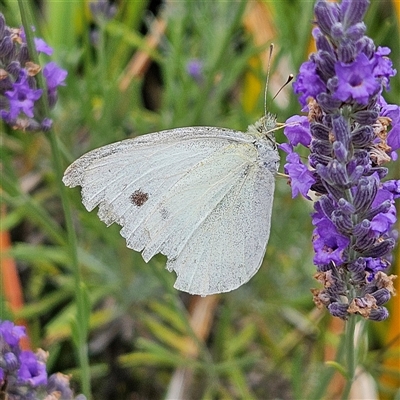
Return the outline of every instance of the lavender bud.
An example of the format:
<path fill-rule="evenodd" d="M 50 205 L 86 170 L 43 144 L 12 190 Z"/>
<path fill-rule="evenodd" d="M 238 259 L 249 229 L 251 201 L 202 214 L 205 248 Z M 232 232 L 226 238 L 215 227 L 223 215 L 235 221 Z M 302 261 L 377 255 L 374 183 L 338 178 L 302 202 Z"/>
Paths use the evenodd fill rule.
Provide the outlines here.
<path fill-rule="evenodd" d="M 388 172 L 389 172 L 388 168 L 382 167 L 378 166 L 380 167 L 371 167 L 369 173 L 377 173 L 380 180 L 387 176 Z"/>
<path fill-rule="evenodd" d="M 339 162 L 343 163 L 347 161 L 348 153 L 347 149 L 345 147 L 342 142 L 336 141 L 333 144 L 333 149 L 335 153 L 335 155 Z"/>
<path fill-rule="evenodd" d="M 355 1 L 349 1 L 342 3 L 343 21 L 344 27 L 348 28 L 362 21 L 368 7 L 370 1 L 364 0 L 359 0 Z"/>
<path fill-rule="evenodd" d="M 372 282 L 368 282 L 363 288 L 363 295 L 371 294 L 371 295 L 376 292 L 379 288 L 378 288 L 373 280 Z"/>
<path fill-rule="evenodd" d="M 310 129 L 312 136 L 316 139 L 327 141 L 329 140 L 329 129 L 324 125 L 316 122 L 312 122 L 310 125 Z"/>
<path fill-rule="evenodd" d="M 388 238 L 379 243 L 363 253 L 364 256 L 367 257 L 377 258 L 385 256 L 387 254 L 392 251 L 395 245 L 395 243 L 394 239 L 390 238 Z"/>
<path fill-rule="evenodd" d="M 336 140 L 342 142 L 345 147 L 348 148 L 350 134 L 348 125 L 345 120 L 342 116 L 333 119 L 332 123 L 333 125 L 333 132 L 335 136 Z"/>
<path fill-rule="evenodd" d="M 354 236 L 366 236 L 370 231 L 371 227 L 371 223 L 369 220 L 365 219 L 360 223 L 358 224 L 354 227 L 353 232 Z M 357 260 L 359 263 L 360 258 Z"/>
<path fill-rule="evenodd" d="M 19 369 L 19 361 L 16 355 L 12 352 L 6 352 L 3 357 L 4 367 L 9 370 L 12 371 L 17 369 L 18 367 Z M 3 363 L 1 363 L 2 368 L 3 367 Z"/>
<path fill-rule="evenodd" d="M 324 35 L 320 34 L 319 34 L 316 39 L 316 46 L 318 50 L 321 50 L 333 55 L 334 54 L 334 50 L 331 44 Z"/>
<path fill-rule="evenodd" d="M 343 26 L 341 22 L 336 22 L 331 28 L 331 35 L 333 39 L 337 41 L 343 37 L 344 31 Z"/>
<path fill-rule="evenodd" d="M 355 46 L 353 42 L 349 39 L 346 39 L 341 42 L 339 47 L 338 50 L 338 55 L 339 61 L 346 63 L 350 63 L 351 62 L 356 58 L 357 54 Z"/>
<path fill-rule="evenodd" d="M 369 315 L 368 319 L 375 321 L 382 321 L 388 318 L 389 314 L 387 309 L 384 307 L 379 307 L 375 309 L 372 309 Z"/>
<path fill-rule="evenodd" d="M 0 110 L 3 110 L 7 108 L 9 103 L 8 104 L 8 99 L 1 97 L 0 98 Z M 1 84 L 2 81 L 0 79 L 0 90 L 2 89 Z M 0 114 L 1 116 L 1 111 Z"/>
<path fill-rule="evenodd" d="M 4 37 L 6 24 L 5 25 L 5 20 L 3 14 L 0 13 L 0 40 Z"/>
<path fill-rule="evenodd" d="M 349 178 L 352 184 L 353 184 L 359 181 L 359 180 L 364 173 L 365 172 L 365 168 L 363 166 L 359 165 L 352 170 L 350 175 Z"/>
<path fill-rule="evenodd" d="M 363 253 L 369 251 L 376 241 L 375 235 L 371 232 L 366 233 L 368 234 L 357 236 L 355 242 L 353 246 L 353 249 L 360 253 Z"/>
<path fill-rule="evenodd" d="M 0 69 L 0 74 L 2 77 L 2 79 L 0 79 L 0 91 L 4 92 L 13 88 L 13 82 L 10 78 L 9 74 L 4 70 Z M 0 109 L 5 109 L 8 104 L 8 99 L 0 97 L 0 101 L 4 99 L 4 103 L 2 102 Z"/>
<path fill-rule="evenodd" d="M 48 94 L 48 103 L 50 108 L 54 108 L 55 105 L 58 99 L 58 95 L 56 91 L 49 91 Z"/>
<path fill-rule="evenodd" d="M 351 139 L 354 145 L 358 147 L 364 147 L 364 146 L 372 141 L 374 137 L 374 135 L 372 127 L 368 125 L 364 126 L 361 126 L 353 130 L 351 134 Z"/>
<path fill-rule="evenodd" d="M 380 306 L 384 304 L 390 300 L 391 296 L 389 290 L 388 290 L 385 288 L 380 288 L 382 289 L 378 289 L 376 292 L 372 293 L 372 296 L 374 296 L 376 300 L 377 305 Z"/>
<path fill-rule="evenodd" d="M 365 258 L 361 257 L 358 257 L 357 259 L 350 263 L 349 262 L 348 269 L 352 272 L 361 272 L 365 271 L 366 267 L 366 262 Z M 369 221 L 368 222 L 369 224 Z"/>
<path fill-rule="evenodd" d="M 48 118 L 44 118 L 40 126 L 42 131 L 46 132 L 50 130 L 52 126 L 52 120 Z"/>
<path fill-rule="evenodd" d="M 22 44 L 18 55 L 18 59 L 21 65 L 24 66 L 25 66 L 26 62 L 28 62 L 30 58 L 28 48 L 26 44 Z"/>
<path fill-rule="evenodd" d="M 315 140 L 312 140 L 310 145 L 310 149 L 313 153 L 322 154 L 320 155 L 330 156 L 332 151 L 332 147 L 330 143 L 327 141 L 318 140 L 314 139 Z"/>
<path fill-rule="evenodd" d="M 357 165 L 362 165 L 366 167 L 368 167 L 370 163 L 370 159 L 369 154 L 366 150 L 359 150 L 354 153 L 354 159 L 357 163 Z"/>
<path fill-rule="evenodd" d="M 333 204 L 329 197 L 325 195 L 323 195 L 318 201 L 320 205 L 322 210 L 327 217 L 330 218 L 332 214 L 335 209 Z"/>
<path fill-rule="evenodd" d="M 315 61 L 317 65 L 317 69 L 319 72 L 320 77 L 325 81 L 326 81 L 335 75 L 335 70 L 334 66 L 335 64 L 335 60 L 331 54 L 327 52 L 323 51 L 318 51 L 318 52 L 315 57 Z"/>
<path fill-rule="evenodd" d="M 0 45 L 0 57 L 2 57 L 4 58 L 8 56 L 12 53 L 14 46 L 10 36 L 6 36 L 1 40 Z"/>
<path fill-rule="evenodd" d="M 365 270 L 366 266 L 366 262 L 364 258 L 359 257 L 358 259 L 348 264 L 348 269 L 351 273 L 352 278 L 355 283 L 361 284 L 365 282 L 365 278 L 366 274 Z"/>
<path fill-rule="evenodd" d="M 359 182 L 356 191 L 353 202 L 353 204 L 358 212 L 362 210 L 367 210 L 371 205 L 377 193 L 379 184 L 375 178 L 362 178 Z"/>
<path fill-rule="evenodd" d="M 391 206 L 391 202 L 390 200 L 386 200 L 378 206 L 369 211 L 365 214 L 365 218 L 369 220 L 371 220 L 377 215 L 381 213 L 384 214 L 388 212 Z"/>
<path fill-rule="evenodd" d="M 328 165 L 317 164 L 316 166 L 316 170 L 317 174 L 321 177 L 324 183 L 327 183 L 331 185 L 333 184 L 333 182 L 330 175 L 329 169 L 329 165 L 330 165 L 332 161 L 330 161 Z"/>
<path fill-rule="evenodd" d="M 339 80 L 337 76 L 332 76 L 327 82 L 327 87 L 330 92 L 336 92 L 337 89 L 339 85 Z"/>
<path fill-rule="evenodd" d="M 343 212 L 339 210 L 335 210 L 332 214 L 332 220 L 333 224 L 337 227 L 339 231 L 346 233 L 350 233 L 352 231 L 353 225 L 351 220 L 351 216 L 349 215 L 344 214 Z"/>
<path fill-rule="evenodd" d="M 329 95 L 326 93 L 321 93 L 317 95 L 317 100 L 319 105 L 322 109 L 324 112 L 328 113 L 336 111 L 340 106 L 342 103 L 340 100 L 334 99 Z"/>
<path fill-rule="evenodd" d="M 337 302 L 334 302 L 328 305 L 328 309 L 331 315 L 334 316 L 338 317 L 342 319 L 346 319 L 348 314 L 347 312 L 348 308 L 348 304 L 345 304 Z"/>
<path fill-rule="evenodd" d="M 364 35 L 366 31 L 366 27 L 363 21 L 358 23 L 350 27 L 349 28 L 346 32 L 346 36 L 352 40 L 354 42 L 356 42 L 361 39 Z"/>
<path fill-rule="evenodd" d="M 6 67 L 6 71 L 9 73 L 16 79 L 19 77 L 21 70 L 21 66 L 19 62 L 17 61 L 13 61 Z"/>
<path fill-rule="evenodd" d="M 309 156 L 309 160 L 311 167 L 316 168 L 317 165 L 320 164 L 323 166 L 325 166 L 331 161 L 331 157 L 330 157 L 315 153 L 311 153 Z"/>
<path fill-rule="evenodd" d="M 355 213 L 355 207 L 348 201 L 343 198 L 342 198 L 338 201 L 338 205 L 341 211 L 345 214 L 351 214 Z"/>
<path fill-rule="evenodd" d="M 330 264 L 319 264 L 317 267 L 319 272 L 326 272 L 330 270 L 331 268 Z"/>
<path fill-rule="evenodd" d="M 333 4 L 322 1 L 318 1 L 314 9 L 315 14 L 317 18 L 318 25 L 322 32 L 329 36 L 331 31 L 331 27 L 338 21 L 338 6 Z"/>
<path fill-rule="evenodd" d="M 374 43 L 372 39 L 368 37 L 364 36 L 356 43 L 356 48 L 358 53 L 363 53 L 367 56 L 368 60 L 372 58 L 375 52 L 376 48 Z"/>
<path fill-rule="evenodd" d="M 343 187 L 347 185 L 348 181 L 347 172 L 344 166 L 336 160 L 333 160 L 328 167 L 331 179 L 333 183 L 339 186 Z"/>
<path fill-rule="evenodd" d="M 317 181 L 311 186 L 311 190 L 312 190 L 319 194 L 326 194 L 328 193 L 319 177 L 318 177 Z"/>
<path fill-rule="evenodd" d="M 36 80 L 33 76 L 29 76 L 28 75 L 27 80 L 29 84 L 29 87 L 34 90 L 38 89 L 37 88 L 37 84 Z"/>
<path fill-rule="evenodd" d="M 363 110 L 357 112 L 353 114 L 353 116 L 356 122 L 360 123 L 362 125 L 371 125 L 375 123 L 378 117 L 378 112 L 371 110 Z"/>
<path fill-rule="evenodd" d="M 344 193 L 343 189 L 339 188 L 340 187 L 330 185 L 323 182 L 326 190 L 337 202 L 340 198 L 342 198 Z"/>

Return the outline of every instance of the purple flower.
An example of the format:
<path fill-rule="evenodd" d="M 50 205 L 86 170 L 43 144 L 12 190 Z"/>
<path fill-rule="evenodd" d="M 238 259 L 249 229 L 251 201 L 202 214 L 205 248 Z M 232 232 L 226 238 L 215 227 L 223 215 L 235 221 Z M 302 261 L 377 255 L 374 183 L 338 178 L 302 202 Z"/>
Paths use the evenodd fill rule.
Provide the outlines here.
<path fill-rule="evenodd" d="M 15 325 L 9 321 L 0 321 L 0 387 L 5 398 L 16 399 L 29 399 L 60 398 L 60 394 L 64 400 L 74 400 L 73 394 L 69 386 L 69 377 L 61 374 L 54 374 L 47 380 L 46 362 L 48 354 L 40 349 L 35 353 L 28 351 L 22 351 L 20 347 L 19 342 L 22 337 L 26 336 L 24 327 Z M 79 395 L 74 399 L 85 400 L 85 396 Z"/>
<path fill-rule="evenodd" d="M 49 90 L 53 90 L 57 88 L 59 86 L 65 86 L 65 79 L 67 75 L 68 74 L 66 70 L 61 69 L 55 62 L 50 62 L 44 67 L 43 71 L 43 75 L 45 76 L 47 84 Z"/>
<path fill-rule="evenodd" d="M 28 384 L 32 387 L 34 387 L 47 384 L 47 379 L 46 364 L 38 360 L 34 353 L 30 351 L 22 351 L 19 357 L 20 361 L 20 367 L 18 373 L 18 377 L 20 382 L 24 384 Z"/>
<path fill-rule="evenodd" d="M 310 130 L 310 126 L 307 117 L 303 116 L 296 116 L 298 115 L 290 117 L 286 122 L 284 132 L 285 136 L 289 139 L 289 143 L 294 146 L 301 144 L 306 147 L 310 145 L 312 137 Z"/>
<path fill-rule="evenodd" d="M 44 67 L 43 74 L 46 79 L 48 91 L 48 99 L 50 107 L 54 106 L 57 100 L 57 86 L 66 86 L 64 81 L 67 75 L 67 71 L 61 69 L 55 62 L 50 62 Z M 45 126 L 45 125 L 42 121 L 42 125 Z"/>
<path fill-rule="evenodd" d="M 335 98 L 346 102 L 350 100 L 354 100 L 360 104 L 364 105 L 368 104 L 369 99 L 378 92 L 381 86 L 374 76 L 372 66 L 365 54 L 361 53 L 353 63 L 349 64 L 345 64 L 341 62 L 337 62 L 335 65 L 335 70 L 337 77 L 337 86 L 333 96 Z"/>
<path fill-rule="evenodd" d="M 389 202 L 389 205 L 385 207 L 385 210 L 384 210 L 373 217 L 371 221 L 371 230 L 377 233 L 383 234 L 390 231 L 397 219 L 396 216 L 396 209 L 394 203 L 394 196 L 392 192 L 383 187 L 378 190 L 374 200 L 371 205 L 372 209 L 376 209 L 381 206 L 385 202 Z"/>
<path fill-rule="evenodd" d="M 391 51 L 388 47 L 381 47 L 379 46 L 373 56 L 371 63 L 373 68 L 373 72 L 374 76 L 381 79 L 382 83 L 386 90 L 390 90 L 389 81 L 390 83 L 390 78 L 396 75 L 396 70 L 392 68 L 393 62 L 387 57 Z"/>
<path fill-rule="evenodd" d="M 0 319 L 0 335 L 6 343 L 9 346 L 13 347 L 18 345 L 19 341 L 21 338 L 26 336 L 26 332 L 25 327 L 21 326 L 16 326 L 10 321 L 6 321 L 8 320 L 2 321 Z"/>
<path fill-rule="evenodd" d="M 186 66 L 186 70 L 189 76 L 190 76 L 197 81 L 201 81 L 203 77 L 203 63 L 201 60 L 195 59 L 191 59 L 193 60 L 189 60 Z"/>
<path fill-rule="evenodd" d="M 19 79 L 13 84 L 13 89 L 5 92 L 5 96 L 9 101 L 9 120 L 15 120 L 18 116 L 21 111 L 27 116 L 32 118 L 34 115 L 34 107 L 35 101 L 41 97 L 42 91 L 41 89 L 33 90 L 29 85 L 27 77 L 25 73 L 21 71 Z"/>
<path fill-rule="evenodd" d="M 39 121 L 37 120 L 38 116 L 43 114 L 43 110 L 40 110 L 41 103 L 37 101 L 41 98 L 42 89 L 37 89 L 36 75 L 41 73 L 41 66 L 34 63 L 29 59 L 29 54 L 25 34 L 23 29 L 12 29 L 6 26 L 4 17 L 0 12 L 0 65 L 3 72 L 0 81 L 0 118 L 13 127 L 27 131 L 48 130 L 51 126 L 51 120 L 46 117 Z M 55 63 L 52 62 L 44 66 L 43 71 L 44 76 L 47 82 L 48 90 L 48 98 L 49 106 L 53 107 L 57 100 L 57 87 L 65 84 L 64 82 L 67 72 L 58 67 Z M 47 43 L 39 38 L 34 38 L 35 47 L 38 52 L 51 55 L 53 51 Z"/>
<path fill-rule="evenodd" d="M 290 142 L 280 146 L 287 154 L 284 168 L 290 179 L 293 197 L 300 193 L 307 198 L 309 189 L 314 191 L 318 199 L 314 204 L 313 223 L 315 227 L 313 236 L 314 260 L 318 270 L 317 278 L 325 287 L 321 290 L 313 289 L 314 301 L 318 307 L 325 306 L 332 315 L 345 319 L 354 313 L 375 321 L 384 320 L 389 313 L 380 305 L 388 301 L 393 292 L 393 276 L 386 276 L 385 271 L 390 267 L 391 253 L 398 235 L 393 230 L 397 218 L 394 201 L 400 197 L 400 180 L 383 181 L 388 172 L 384 165 L 397 157 L 395 151 L 400 148 L 400 106 L 387 103 L 380 94 L 389 87 L 389 80 L 396 73 L 389 58 L 390 49 L 383 47 L 376 48 L 372 40 L 365 35 L 366 28 L 362 20 L 368 5 L 368 0 L 345 0 L 340 4 L 318 0 L 315 9 L 318 26 L 313 32 L 318 50 L 302 66 L 294 87 L 304 110 L 308 111 L 308 117 L 291 116 L 284 131 Z M 309 169 L 302 163 L 294 148 L 298 143 L 309 149 Z"/>
<path fill-rule="evenodd" d="M 53 50 L 43 39 L 39 38 L 34 38 L 34 41 L 36 49 L 40 54 L 40 52 L 50 56 L 51 55 L 53 54 Z"/>
<path fill-rule="evenodd" d="M 290 177 L 290 183 L 292 191 L 292 198 L 296 197 L 298 194 L 302 194 L 304 197 L 309 198 L 307 194 L 312 185 L 316 182 L 312 174 L 304 164 L 300 161 L 300 157 L 297 153 L 293 152 L 287 156 L 286 160 L 288 161 L 284 166 L 285 173 L 287 173 Z"/>
<path fill-rule="evenodd" d="M 314 262 L 317 266 L 326 265 L 332 262 L 339 267 L 343 262 L 343 253 L 349 244 L 350 240 L 338 232 L 334 224 L 327 218 L 325 216 L 314 223 L 316 227 L 313 234 L 313 244 L 315 253 Z"/>
<path fill-rule="evenodd" d="M 326 85 L 319 76 L 317 72 L 317 66 L 313 61 L 309 61 L 302 64 L 300 68 L 300 72 L 297 77 L 295 82 L 293 84 L 293 89 L 296 94 L 301 94 L 299 100 L 302 105 L 305 106 L 309 97 L 314 98 L 320 93 L 326 91 Z"/>

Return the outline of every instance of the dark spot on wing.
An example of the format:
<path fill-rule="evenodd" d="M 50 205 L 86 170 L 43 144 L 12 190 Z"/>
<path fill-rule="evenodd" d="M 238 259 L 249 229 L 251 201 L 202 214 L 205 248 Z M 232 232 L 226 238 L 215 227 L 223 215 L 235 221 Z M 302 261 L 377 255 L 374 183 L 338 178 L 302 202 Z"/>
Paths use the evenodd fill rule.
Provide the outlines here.
<path fill-rule="evenodd" d="M 170 214 L 166 208 L 162 208 L 160 211 L 161 216 L 163 220 L 165 220 L 169 217 L 169 213 Z"/>
<path fill-rule="evenodd" d="M 130 199 L 131 203 L 139 207 L 140 207 L 147 201 L 149 197 L 148 193 L 145 193 L 139 189 L 138 189 L 130 195 Z"/>

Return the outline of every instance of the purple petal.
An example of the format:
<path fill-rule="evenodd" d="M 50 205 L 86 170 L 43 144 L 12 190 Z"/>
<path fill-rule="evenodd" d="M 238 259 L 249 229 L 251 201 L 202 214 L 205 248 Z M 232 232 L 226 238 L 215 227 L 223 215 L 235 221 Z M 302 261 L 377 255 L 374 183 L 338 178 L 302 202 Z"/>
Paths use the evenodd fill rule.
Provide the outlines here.
<path fill-rule="evenodd" d="M 298 154 L 293 152 L 287 156 L 286 161 L 289 161 L 284 166 L 284 170 L 290 177 L 290 183 L 292 190 L 292 198 L 296 197 L 298 194 L 302 194 L 305 198 L 310 199 L 308 196 L 308 192 L 311 187 L 315 182 L 314 178 L 311 171 L 301 162 Z"/>
<path fill-rule="evenodd" d="M 18 377 L 21 382 L 27 383 L 34 387 L 41 385 L 45 385 L 47 382 L 47 378 L 46 365 L 42 362 L 38 360 L 34 353 L 30 351 L 22 351 L 19 357 L 21 364 L 20 368 L 18 372 Z"/>
<path fill-rule="evenodd" d="M 285 122 L 285 126 L 284 133 L 288 139 L 291 145 L 295 146 L 301 144 L 307 148 L 310 144 L 312 139 L 310 129 L 310 125 L 307 117 L 295 115 L 291 117 Z"/>
<path fill-rule="evenodd" d="M 380 85 L 373 74 L 371 65 L 368 59 L 364 53 L 361 53 L 353 63 L 349 64 L 338 62 L 335 65 L 335 70 L 337 77 L 337 86 L 333 97 L 342 101 L 347 101 L 354 100 L 360 104 L 366 105 L 371 97 L 380 89 Z"/>
<path fill-rule="evenodd" d="M 49 90 L 53 90 L 54 89 L 58 86 L 65 86 L 65 82 L 64 81 L 68 73 L 57 65 L 55 62 L 50 62 L 44 67 L 43 71 L 43 75 L 45 76 Z"/>
<path fill-rule="evenodd" d="M 53 52 L 53 50 L 43 39 L 39 38 L 34 38 L 34 41 L 36 49 L 40 54 L 40 52 L 50 56 Z"/>
<path fill-rule="evenodd" d="M 322 80 L 317 73 L 316 69 L 316 65 L 313 61 L 309 61 L 302 64 L 300 68 L 300 71 L 293 85 L 294 92 L 300 96 L 299 100 L 302 105 L 305 106 L 309 97 L 314 98 L 320 93 L 326 91 L 326 85 Z"/>

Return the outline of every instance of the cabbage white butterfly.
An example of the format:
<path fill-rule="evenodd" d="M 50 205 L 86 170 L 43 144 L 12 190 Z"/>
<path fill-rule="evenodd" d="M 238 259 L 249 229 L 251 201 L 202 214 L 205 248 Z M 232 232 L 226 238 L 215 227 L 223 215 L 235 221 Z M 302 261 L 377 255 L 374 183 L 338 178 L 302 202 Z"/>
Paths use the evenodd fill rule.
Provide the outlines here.
<path fill-rule="evenodd" d="M 176 272 L 177 278 L 174 287 L 182 291 L 203 296 L 230 291 L 247 282 L 258 270 L 262 262 L 269 237 L 275 178 L 280 160 L 275 140 L 276 118 L 270 114 L 266 114 L 245 132 L 213 127 L 190 127 L 161 131 L 114 143 L 91 151 L 73 162 L 64 173 L 63 183 L 68 187 L 82 186 L 82 201 L 88 212 L 99 206 L 98 216 L 108 226 L 115 222 L 123 227 L 120 232 L 125 239 L 128 247 L 140 252 L 147 263 L 156 253 L 167 255 L 167 270 Z"/>
<path fill-rule="evenodd" d="M 120 233 L 126 239 L 127 247 L 142 253 L 143 258 L 147 263 L 157 252 L 167 256 L 166 269 L 177 272 L 177 279 L 173 287 L 179 290 L 203 296 L 231 291 L 248 282 L 261 266 L 269 238 L 275 179 L 280 163 L 274 132 L 277 128 L 276 117 L 268 113 L 266 104 L 271 56 L 274 47 L 271 43 L 269 55 L 265 93 L 265 115 L 243 132 L 217 127 L 187 127 L 157 132 L 118 142 L 90 151 L 71 164 L 64 173 L 63 182 L 68 187 L 82 186 L 82 203 L 89 212 L 99 205 L 98 217 L 109 226 L 115 222 L 122 227 Z M 281 87 L 274 97 L 294 78 L 290 74 L 287 82 Z"/>

